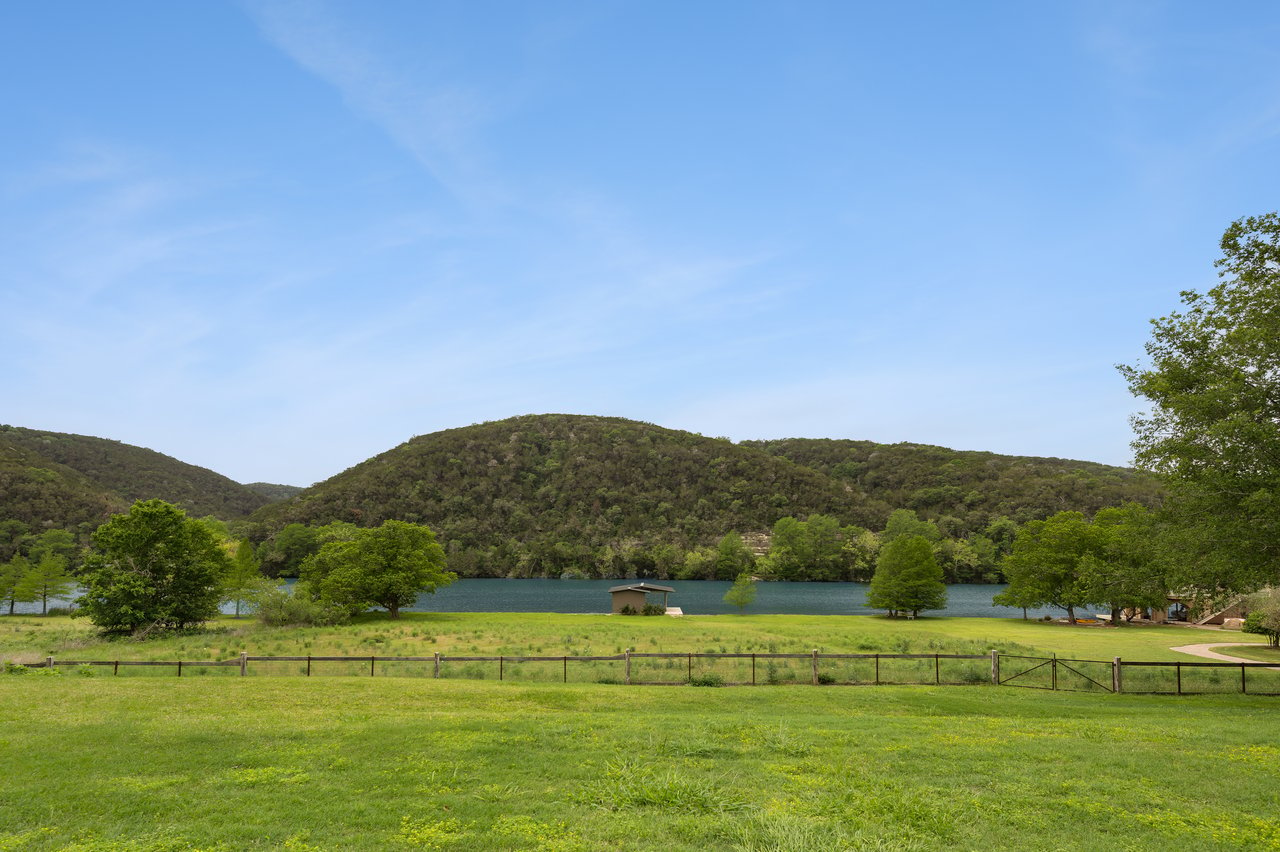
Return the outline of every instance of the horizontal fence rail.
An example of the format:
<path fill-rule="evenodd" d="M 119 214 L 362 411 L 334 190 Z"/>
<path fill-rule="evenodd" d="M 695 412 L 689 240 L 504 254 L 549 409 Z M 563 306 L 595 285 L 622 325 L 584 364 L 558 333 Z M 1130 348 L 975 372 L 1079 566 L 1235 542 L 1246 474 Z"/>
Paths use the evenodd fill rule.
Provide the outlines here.
<path fill-rule="evenodd" d="M 823 653 L 815 650 L 807 653 L 626 652 L 611 655 L 561 656 L 506 655 L 356 656 L 259 656 L 244 654 L 235 659 L 210 661 L 62 660 L 49 657 L 26 668 L 72 668 L 89 673 L 106 666 L 114 676 L 151 674 L 185 676 L 375 676 L 511 680 L 521 682 L 588 682 L 639 685 L 751 685 L 774 684 L 849 685 L 993 685 L 1063 691 L 1182 695 L 1224 693 L 1280 696 L 1280 665 L 1264 662 L 1094 660 L 1002 654 Z"/>

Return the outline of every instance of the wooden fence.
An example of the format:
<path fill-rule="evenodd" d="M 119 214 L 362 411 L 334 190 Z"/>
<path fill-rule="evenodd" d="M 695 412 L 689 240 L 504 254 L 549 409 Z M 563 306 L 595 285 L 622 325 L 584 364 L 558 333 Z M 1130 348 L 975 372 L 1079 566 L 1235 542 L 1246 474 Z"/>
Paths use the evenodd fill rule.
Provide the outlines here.
<path fill-rule="evenodd" d="M 732 685 L 792 684 L 912 684 L 955 685 L 990 683 L 994 657 L 986 654 L 831 654 L 814 651 L 807 653 L 757 653 L 625 652 L 613 655 L 573 656 L 493 656 L 436 654 L 422 657 L 356 656 L 256 656 L 245 654 L 232 660 L 194 661 L 66 660 L 50 657 L 33 668 L 88 668 L 92 673 L 108 668 L 112 676 L 162 675 L 191 676 L 399 676 L 435 678 L 489 679 L 526 682 L 590 682 L 638 685 L 683 685 L 693 683 Z"/>
<path fill-rule="evenodd" d="M 1186 695 L 1216 693 L 1280 695 L 1280 667 L 1266 662 L 1194 662 L 1108 661 L 1001 654 L 920 654 L 750 653 L 628 652 L 593 656 L 464 656 L 437 654 L 415 657 L 361 656 L 241 656 L 235 659 L 214 661 L 57 660 L 51 656 L 31 668 L 109 668 L 112 675 L 241 676 L 375 676 L 480 679 L 526 682 L 588 682 L 636 685 L 750 685 L 773 684 L 848 685 L 995 685 L 1065 691 Z"/>
<path fill-rule="evenodd" d="M 1268 662 L 1127 661 L 1117 657 L 1110 661 L 997 654 L 994 659 L 993 682 L 999 685 L 1065 691 L 1184 695 L 1234 693 L 1264 695 L 1280 695 L 1280 667 Z"/>

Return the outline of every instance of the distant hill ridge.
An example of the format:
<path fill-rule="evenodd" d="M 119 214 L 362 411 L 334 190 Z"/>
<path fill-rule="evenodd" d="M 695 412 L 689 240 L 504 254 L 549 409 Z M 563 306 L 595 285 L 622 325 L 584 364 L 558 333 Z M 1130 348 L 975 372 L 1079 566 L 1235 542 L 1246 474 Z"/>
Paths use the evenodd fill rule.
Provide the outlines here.
<path fill-rule="evenodd" d="M 145 448 L 103 438 L 28 429 L 0 425 L 0 519 L 16 519 L 35 529 L 101 524 L 114 512 L 124 511 L 137 499 L 160 498 L 179 506 L 195 517 L 212 515 L 225 519 L 241 518 L 269 502 L 269 498 L 206 468 L 198 467 Z"/>
<path fill-rule="evenodd" d="M 307 489 L 259 482 L 244 486 L 216 473 L 143 448 L 101 438 L 0 426 L 0 520 L 18 520 L 32 529 L 62 527 L 85 532 L 138 499 L 160 497 L 197 516 L 214 515 L 232 521 L 248 517 L 247 532 L 260 541 L 290 523 L 321 524 L 338 519 L 368 526 L 392 518 L 430 524 L 449 548 L 451 564 L 465 573 L 548 575 L 583 563 L 647 547 L 655 558 L 712 543 L 727 531 L 766 534 L 779 517 L 824 514 L 877 531 L 894 508 L 910 508 L 937 522 L 946 534 L 962 538 L 1004 515 L 1020 523 L 1066 509 L 1088 512 L 1129 500 L 1155 505 L 1162 493 L 1154 477 L 1129 469 L 1081 461 L 1011 456 L 906 443 L 890 445 L 843 439 L 792 439 L 734 442 L 621 418 L 546 413 L 522 416 L 421 435 Z"/>
<path fill-rule="evenodd" d="M 1070 508 L 1088 512 L 1128 500 L 1158 503 L 1160 486 L 1148 474 L 1094 463 L 957 451 L 923 445 L 820 439 L 734 442 L 621 418 L 558 414 L 528 415 L 421 435 L 280 502 L 254 512 L 255 537 L 266 537 L 289 523 L 318 524 L 341 520 L 369 526 L 393 518 L 429 524 L 450 547 L 451 564 L 463 573 L 552 575 L 590 558 L 599 561 L 601 547 L 623 552 L 636 547 L 685 549 L 714 542 L 727 531 L 766 532 L 779 517 L 830 514 L 844 523 L 880 530 L 893 508 L 913 508 L 954 536 L 971 535 L 1002 515 L 1021 522 Z"/>

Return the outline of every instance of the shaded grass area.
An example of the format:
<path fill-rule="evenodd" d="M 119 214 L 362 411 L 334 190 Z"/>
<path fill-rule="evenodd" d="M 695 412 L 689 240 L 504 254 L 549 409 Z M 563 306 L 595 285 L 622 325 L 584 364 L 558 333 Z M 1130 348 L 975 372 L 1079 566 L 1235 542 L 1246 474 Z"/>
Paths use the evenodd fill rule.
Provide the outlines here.
<path fill-rule="evenodd" d="M 1072 695 L 990 688 L 771 689 L 735 690 L 360 679 L 128 680 L 32 676 L 0 678 L 1 849 L 159 850 L 163 849 L 746 850 L 1136 849 L 1280 849 L 1280 749 L 1277 699 L 1230 696 L 1184 698 Z"/>
<path fill-rule="evenodd" d="M 86 620 L 63 617 L 0 617 L 0 658 L 33 663 L 51 654 L 64 659 L 211 660 L 231 658 L 244 651 L 256 656 L 351 655 L 405 656 L 458 655 L 608 655 L 630 648 L 638 652 L 805 653 L 815 649 L 831 653 L 985 653 L 994 648 L 1006 653 L 1047 654 L 1109 661 L 1113 656 L 1145 660 L 1187 659 L 1169 650 L 1171 646 L 1235 635 L 1170 626 L 1076 627 L 1051 623 L 991 618 L 926 618 L 910 621 L 873 616 L 737 615 L 644 618 L 536 613 L 410 613 L 398 620 L 370 613 L 347 626 L 319 628 L 267 628 L 250 620 L 218 619 L 205 630 L 182 636 L 164 636 L 143 642 L 102 639 Z"/>

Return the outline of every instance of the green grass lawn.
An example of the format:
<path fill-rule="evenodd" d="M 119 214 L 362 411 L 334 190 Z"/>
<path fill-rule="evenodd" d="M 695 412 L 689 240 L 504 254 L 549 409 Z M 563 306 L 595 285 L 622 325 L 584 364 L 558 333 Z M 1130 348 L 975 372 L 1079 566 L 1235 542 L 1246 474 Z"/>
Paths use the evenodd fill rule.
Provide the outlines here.
<path fill-rule="evenodd" d="M 923 653 L 984 653 L 995 648 L 1007 653 L 1048 654 L 1086 659 L 1187 660 L 1188 656 L 1170 651 L 1171 646 L 1210 641 L 1250 641 L 1246 635 L 1164 626 L 1087 627 L 999 618 L 924 618 L 911 621 L 872 616 L 744 615 L 688 616 L 683 618 L 523 613 L 410 613 L 395 621 L 380 615 L 361 616 L 351 625 L 327 628 L 266 628 L 251 620 L 218 619 L 203 632 L 144 641 L 103 640 L 84 619 L 26 616 L 0 617 L 0 658 L 34 663 L 49 655 L 65 659 L 229 659 L 244 651 L 256 656 L 333 655 L 428 656 L 435 654 L 575 655 L 616 654 L 628 648 L 641 652 L 768 652 Z"/>
<path fill-rule="evenodd" d="M 1214 648 L 1215 652 L 1261 662 L 1273 662 L 1280 665 L 1280 649 L 1264 644 L 1247 644 Z"/>
<path fill-rule="evenodd" d="M 1245 696 L 1159 697 L 1067 694 L 993 687 L 934 687 L 701 689 L 352 678 L 119 679 L 29 675 L 0 677 L 0 849 L 153 850 L 193 849 L 746 850 L 1232 849 L 1280 849 L 1280 700 Z"/>

